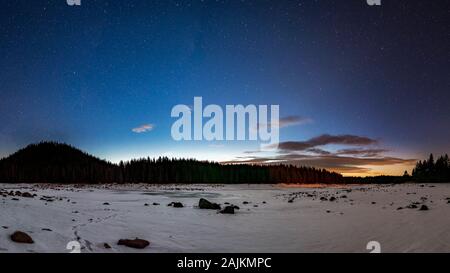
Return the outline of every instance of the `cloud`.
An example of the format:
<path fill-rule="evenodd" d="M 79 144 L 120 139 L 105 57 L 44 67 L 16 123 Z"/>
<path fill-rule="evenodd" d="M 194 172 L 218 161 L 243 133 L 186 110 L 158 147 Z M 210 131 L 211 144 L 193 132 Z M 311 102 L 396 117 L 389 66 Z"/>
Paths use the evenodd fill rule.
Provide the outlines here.
<path fill-rule="evenodd" d="M 306 141 L 298 141 L 282 142 L 278 144 L 278 149 L 282 150 L 291 151 L 304 151 L 308 149 L 314 148 L 318 146 L 322 146 L 330 144 L 351 145 L 363 146 L 366 145 L 377 144 L 378 142 L 377 140 L 362 136 L 350 135 L 333 135 L 325 134 L 310 139 Z"/>
<path fill-rule="evenodd" d="M 278 124 L 274 124 L 275 126 L 278 125 L 279 127 L 280 128 L 297 125 L 307 124 L 308 123 L 312 123 L 312 119 L 306 117 L 296 116 L 289 116 L 279 119 L 279 120 Z"/>
<path fill-rule="evenodd" d="M 237 157 L 233 160 L 221 163 L 228 164 L 290 164 L 298 166 L 311 166 L 319 168 L 324 168 L 329 170 L 346 174 L 363 174 L 370 175 L 381 174 L 373 170 L 394 165 L 407 166 L 413 165 L 418 160 L 394 157 L 385 155 L 389 150 L 376 147 L 374 149 L 372 145 L 379 144 L 378 140 L 369 137 L 353 135 L 333 135 L 325 134 L 303 141 L 292 141 L 279 143 L 277 152 L 271 155 L 258 156 L 258 154 L 251 152 L 244 152 L 243 157 Z M 330 144 L 349 146 L 348 148 L 332 151 L 327 150 L 322 147 Z"/>
<path fill-rule="evenodd" d="M 335 171 L 339 170 L 346 173 L 353 172 L 366 172 L 371 170 L 365 166 L 384 166 L 402 164 L 414 164 L 417 159 L 405 159 L 393 157 L 364 158 L 332 155 L 320 155 L 314 156 L 302 154 L 286 154 L 284 155 L 279 155 L 271 157 L 241 157 L 231 161 L 221 162 L 225 164 L 266 164 L 279 163 L 290 164 L 298 166 L 312 166 L 320 168 L 323 168 Z"/>
<path fill-rule="evenodd" d="M 270 123 L 264 124 L 266 123 L 259 123 L 257 128 L 261 127 L 265 128 L 266 127 L 274 127 L 283 128 L 291 126 L 306 124 L 311 123 L 314 121 L 310 118 L 298 116 L 286 116 L 288 117 L 281 118 L 277 121 L 279 122 Z"/>
<path fill-rule="evenodd" d="M 344 149 L 336 151 L 336 154 L 343 155 L 351 155 L 367 157 L 374 157 L 379 156 L 384 153 L 387 152 L 389 152 L 389 150 L 383 149 Z"/>
<path fill-rule="evenodd" d="M 151 131 L 154 129 L 154 125 L 152 124 L 145 124 L 140 126 L 136 128 L 134 128 L 133 127 L 132 132 L 140 134 L 141 133 L 143 133 Z"/>

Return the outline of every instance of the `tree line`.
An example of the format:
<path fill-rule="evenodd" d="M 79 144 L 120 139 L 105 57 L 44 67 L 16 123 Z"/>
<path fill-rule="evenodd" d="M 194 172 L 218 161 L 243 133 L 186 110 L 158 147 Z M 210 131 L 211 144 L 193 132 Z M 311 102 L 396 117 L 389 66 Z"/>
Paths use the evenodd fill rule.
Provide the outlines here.
<path fill-rule="evenodd" d="M 447 154 L 440 156 L 436 161 L 432 153 L 427 160 L 419 161 L 416 165 L 412 172 L 412 177 L 416 180 L 434 182 L 450 182 L 450 163 L 449 158 Z"/>
<path fill-rule="evenodd" d="M 310 167 L 300 167 L 289 165 L 252 165 L 242 164 L 226 165 L 215 162 L 201 161 L 190 159 L 178 159 L 165 157 L 136 159 L 116 164 L 95 157 L 68 145 L 52 142 L 43 142 L 27 146 L 8 157 L 0 160 L 0 182 L 9 183 L 92 183 L 96 184 L 105 183 L 153 183 L 157 184 L 174 183 L 222 183 L 226 184 L 257 183 L 343 183 L 342 175 L 322 169 Z"/>

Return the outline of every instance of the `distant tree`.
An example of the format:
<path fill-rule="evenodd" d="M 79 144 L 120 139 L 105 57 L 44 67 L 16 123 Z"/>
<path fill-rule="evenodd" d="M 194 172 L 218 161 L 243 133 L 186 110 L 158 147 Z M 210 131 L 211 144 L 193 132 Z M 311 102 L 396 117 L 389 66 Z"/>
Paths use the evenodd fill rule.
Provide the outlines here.
<path fill-rule="evenodd" d="M 416 180 L 434 182 L 450 182 L 450 164 L 449 159 L 447 154 L 440 156 L 435 162 L 433 154 L 430 154 L 428 160 L 420 161 L 417 162 L 416 166 L 412 172 L 413 176 Z"/>
<path fill-rule="evenodd" d="M 225 165 L 216 162 L 200 161 L 189 159 L 170 159 L 166 157 L 134 159 L 116 164 L 96 158 L 69 145 L 52 142 L 42 142 L 42 143 L 30 145 L 8 157 L 0 160 L 0 181 L 14 183 L 149 183 L 163 184 L 168 183 L 309 183 L 342 183 L 344 178 L 340 174 L 310 167 L 300 167 L 289 165 L 249 165 L 245 164 Z"/>

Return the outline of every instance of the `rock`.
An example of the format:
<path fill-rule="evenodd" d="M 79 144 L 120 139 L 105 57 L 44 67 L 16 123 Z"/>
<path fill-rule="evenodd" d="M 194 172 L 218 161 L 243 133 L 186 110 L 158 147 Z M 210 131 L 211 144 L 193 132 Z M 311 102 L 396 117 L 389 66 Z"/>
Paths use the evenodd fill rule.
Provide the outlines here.
<path fill-rule="evenodd" d="M 111 249 L 111 246 L 109 244 L 105 243 L 103 245 L 105 249 Z"/>
<path fill-rule="evenodd" d="M 329 200 L 325 197 L 321 197 L 320 200 L 323 201 L 327 201 Z"/>
<path fill-rule="evenodd" d="M 371 202 L 371 204 L 376 204 L 376 202 Z"/>
<path fill-rule="evenodd" d="M 34 198 L 34 194 L 33 196 L 32 194 L 28 192 L 25 192 L 21 194 L 22 197 L 29 198 Z"/>
<path fill-rule="evenodd" d="M 417 205 L 415 204 L 411 204 L 407 206 L 407 208 L 412 209 L 418 208 L 417 207 Z"/>
<path fill-rule="evenodd" d="M 167 205 L 170 206 L 171 206 L 175 208 L 182 208 L 184 207 L 182 203 L 180 202 L 173 202 Z"/>
<path fill-rule="evenodd" d="M 42 231 L 46 231 L 50 232 L 53 230 L 46 228 L 42 228 Z"/>
<path fill-rule="evenodd" d="M 288 200 L 288 203 L 293 203 L 293 201 L 295 200 L 292 199 Z"/>
<path fill-rule="evenodd" d="M 202 197 L 199 201 L 199 205 L 198 205 L 200 209 L 205 209 L 220 210 L 221 208 L 221 206 L 219 204 L 213 203 L 203 198 Z"/>
<path fill-rule="evenodd" d="M 111 205 L 107 202 L 103 203 L 103 205 L 107 206 Z"/>
<path fill-rule="evenodd" d="M 246 205 L 250 203 L 248 201 L 244 201 L 243 204 Z"/>
<path fill-rule="evenodd" d="M 329 201 L 334 202 L 332 201 L 336 201 L 336 198 L 334 197 L 330 197 Z"/>
<path fill-rule="evenodd" d="M 33 239 L 27 234 L 23 232 L 19 231 L 16 231 L 10 236 L 11 240 L 17 243 L 32 244 L 34 243 Z"/>
<path fill-rule="evenodd" d="M 264 204 L 266 204 L 266 201 L 261 202 Z"/>
<path fill-rule="evenodd" d="M 150 242 L 145 240 L 136 238 L 137 239 L 130 240 L 132 239 L 121 239 L 118 241 L 118 245 L 123 245 L 132 248 L 139 249 L 143 249 L 149 246 Z"/>
<path fill-rule="evenodd" d="M 428 211 L 429 210 L 428 206 L 424 205 L 422 205 L 419 210 L 422 211 Z"/>
<path fill-rule="evenodd" d="M 145 203 L 144 206 L 149 206 L 149 204 Z"/>
<path fill-rule="evenodd" d="M 155 206 L 159 206 L 161 204 L 157 203 L 154 203 L 151 205 Z"/>
<path fill-rule="evenodd" d="M 345 198 L 343 199 L 347 198 L 347 195 L 342 195 L 341 198 Z"/>
<path fill-rule="evenodd" d="M 402 210 L 403 208 L 402 207 L 398 207 L 397 210 Z"/>
<path fill-rule="evenodd" d="M 220 213 L 225 214 L 234 214 L 235 212 L 235 207 L 233 206 L 226 206 L 222 211 L 221 209 Z"/>

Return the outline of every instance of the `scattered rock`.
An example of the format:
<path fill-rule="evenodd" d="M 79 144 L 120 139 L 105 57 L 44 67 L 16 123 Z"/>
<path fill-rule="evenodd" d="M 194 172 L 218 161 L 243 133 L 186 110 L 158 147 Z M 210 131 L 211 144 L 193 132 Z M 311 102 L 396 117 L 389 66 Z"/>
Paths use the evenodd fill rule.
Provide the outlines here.
<path fill-rule="evenodd" d="M 23 232 L 19 231 L 16 231 L 10 236 L 11 240 L 17 243 L 32 244 L 34 243 L 33 239 L 27 234 Z"/>
<path fill-rule="evenodd" d="M 145 240 L 136 238 L 137 239 L 130 240 L 132 239 L 121 239 L 118 241 L 118 245 L 123 245 L 132 248 L 139 249 L 143 249 L 149 246 L 150 242 Z"/>
<path fill-rule="evenodd" d="M 235 212 L 235 207 L 233 206 L 226 206 L 222 211 L 221 209 L 220 213 L 225 214 L 234 214 Z"/>
<path fill-rule="evenodd" d="M 25 192 L 21 194 L 22 197 L 29 198 L 34 198 L 34 195 L 28 192 Z"/>
<path fill-rule="evenodd" d="M 200 209 L 205 209 L 220 210 L 221 208 L 221 206 L 219 204 L 213 203 L 203 198 L 202 197 L 199 201 L 199 205 L 198 205 Z"/>
<path fill-rule="evenodd" d="M 170 206 L 171 206 L 175 208 L 182 208 L 184 207 L 182 203 L 180 202 L 173 202 L 167 205 Z"/>

